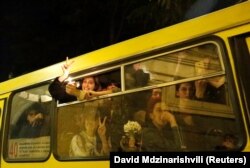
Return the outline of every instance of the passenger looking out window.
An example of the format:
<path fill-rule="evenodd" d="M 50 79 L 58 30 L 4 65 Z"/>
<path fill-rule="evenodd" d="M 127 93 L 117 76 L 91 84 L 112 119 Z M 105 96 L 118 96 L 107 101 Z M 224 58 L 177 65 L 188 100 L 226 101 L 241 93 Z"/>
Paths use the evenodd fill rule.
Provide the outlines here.
<path fill-rule="evenodd" d="M 195 81 L 195 85 L 196 91 L 195 95 L 196 99 L 211 102 L 224 104 L 226 103 L 225 90 L 225 76 L 216 76 L 218 77 L 214 77 L 200 80 Z M 211 61 L 209 57 L 207 57 L 202 60 L 195 63 L 195 71 L 196 75 L 203 75 L 208 74 L 210 68 Z"/>
<path fill-rule="evenodd" d="M 204 136 L 206 131 L 204 119 L 202 116 L 192 114 L 191 110 L 187 108 L 189 104 L 188 104 L 190 99 L 191 100 L 194 96 L 194 86 L 193 82 L 187 82 L 185 83 L 181 83 L 176 85 L 176 95 L 179 101 L 177 107 L 178 105 L 178 110 L 175 114 L 176 119 L 179 126 L 181 137 L 182 149 L 186 151 L 199 151 L 203 149 L 204 149 Z"/>
<path fill-rule="evenodd" d="M 23 112 L 16 124 L 11 134 L 11 138 L 34 138 L 42 136 L 48 136 L 46 135 L 42 135 L 42 130 L 44 125 L 45 115 L 45 111 L 41 105 L 37 103 L 34 103 Z"/>
<path fill-rule="evenodd" d="M 93 114 L 85 114 L 88 115 L 84 117 L 83 128 L 80 133 L 74 136 L 71 141 L 70 146 L 69 156 L 74 157 L 78 157 L 93 156 L 97 156 L 108 155 L 109 153 L 109 146 L 108 141 L 106 135 L 106 125 L 105 127 L 106 122 L 106 118 L 105 116 L 102 122 L 100 116 L 93 116 Z M 99 145 L 98 142 L 98 138 L 100 138 L 101 143 Z"/>
<path fill-rule="evenodd" d="M 139 87 L 142 87 L 147 85 L 150 78 L 150 77 L 149 73 L 145 73 L 142 68 L 141 63 L 135 63 L 135 64 L 127 66 L 126 65 L 125 72 L 125 85 L 126 89 L 131 89 Z"/>
<path fill-rule="evenodd" d="M 74 62 L 73 61 L 69 61 L 67 56 L 66 61 L 66 63 L 62 66 L 63 74 L 55 79 L 50 85 L 49 87 L 49 91 L 53 98 L 57 99 L 61 103 L 63 103 L 71 101 L 89 99 L 95 96 L 99 96 L 119 91 L 118 87 L 113 86 L 108 88 L 110 89 L 102 90 L 98 77 L 90 76 L 84 77 L 82 81 L 81 87 L 80 90 L 77 86 L 76 82 L 69 82 L 67 81 L 70 71 L 71 67 Z"/>
<path fill-rule="evenodd" d="M 143 128 L 142 133 L 142 151 L 160 152 L 171 151 L 175 151 L 179 149 L 180 149 L 180 136 L 177 123 L 173 114 L 168 111 L 165 103 L 158 99 L 155 100 L 151 99 L 148 104 L 148 108 L 147 112 L 149 117 L 149 120 L 146 126 Z"/>

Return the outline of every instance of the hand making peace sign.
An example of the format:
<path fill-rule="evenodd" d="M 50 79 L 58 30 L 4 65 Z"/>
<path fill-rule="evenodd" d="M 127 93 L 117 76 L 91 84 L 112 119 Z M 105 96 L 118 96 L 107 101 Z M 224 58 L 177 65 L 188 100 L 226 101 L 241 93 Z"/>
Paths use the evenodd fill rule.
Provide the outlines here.
<path fill-rule="evenodd" d="M 99 118 L 99 122 L 98 133 L 101 139 L 103 137 L 104 139 L 106 132 L 106 124 L 105 126 L 107 117 L 105 116 L 103 120 L 103 121 L 102 123 L 100 116 Z"/>
<path fill-rule="evenodd" d="M 63 75 L 59 77 L 59 81 L 62 82 L 66 79 L 67 79 L 72 65 L 74 62 L 75 61 L 69 61 L 68 57 L 66 57 L 66 62 L 61 66 L 63 73 Z"/>

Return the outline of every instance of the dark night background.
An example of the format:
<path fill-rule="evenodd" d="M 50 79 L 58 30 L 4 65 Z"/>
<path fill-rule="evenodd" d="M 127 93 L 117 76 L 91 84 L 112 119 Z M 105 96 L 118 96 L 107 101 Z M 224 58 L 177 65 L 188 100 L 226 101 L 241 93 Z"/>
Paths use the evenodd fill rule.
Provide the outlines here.
<path fill-rule="evenodd" d="M 205 13 L 217 10 L 241 1 L 238 0 L 224 0 L 223 3 L 218 0 L 137 0 L 2 0 L 0 3 L 0 54 L 1 58 L 0 65 L 0 82 L 59 62 L 65 60 L 65 56 L 73 57 L 122 41 L 177 23 Z"/>

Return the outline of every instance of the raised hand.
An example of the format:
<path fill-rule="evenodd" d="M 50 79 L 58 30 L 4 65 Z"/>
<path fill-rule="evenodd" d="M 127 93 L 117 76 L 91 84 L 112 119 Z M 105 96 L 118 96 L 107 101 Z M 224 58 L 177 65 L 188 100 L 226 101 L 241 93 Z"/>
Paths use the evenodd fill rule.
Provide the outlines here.
<path fill-rule="evenodd" d="M 196 98 L 200 99 L 204 98 L 204 96 L 207 86 L 207 80 L 205 79 L 201 79 L 203 80 L 199 80 L 195 81 L 195 91 L 196 89 L 195 94 Z"/>
<path fill-rule="evenodd" d="M 161 119 L 166 122 L 170 124 L 171 127 L 173 127 L 177 126 L 177 123 L 175 119 L 174 115 L 167 111 L 164 111 L 161 115 Z"/>
<path fill-rule="evenodd" d="M 30 123 L 32 127 L 36 127 L 37 126 L 42 125 L 42 124 L 44 117 L 42 113 L 39 113 L 33 116 L 28 116 L 29 123 Z"/>
<path fill-rule="evenodd" d="M 66 62 L 62 65 L 61 69 L 62 67 L 63 75 L 59 77 L 59 81 L 62 82 L 66 79 L 67 79 L 70 72 L 71 67 L 74 62 L 75 61 L 69 61 L 68 57 L 66 57 Z"/>
<path fill-rule="evenodd" d="M 209 70 L 210 59 L 208 58 L 206 58 L 200 61 L 195 63 L 195 69 L 196 75 L 203 75 L 209 73 L 208 69 Z"/>
<path fill-rule="evenodd" d="M 107 117 L 105 116 L 103 120 L 103 121 L 102 123 L 100 116 L 99 118 L 99 122 L 98 133 L 101 139 L 104 138 L 106 139 L 105 135 L 106 133 L 106 121 Z"/>

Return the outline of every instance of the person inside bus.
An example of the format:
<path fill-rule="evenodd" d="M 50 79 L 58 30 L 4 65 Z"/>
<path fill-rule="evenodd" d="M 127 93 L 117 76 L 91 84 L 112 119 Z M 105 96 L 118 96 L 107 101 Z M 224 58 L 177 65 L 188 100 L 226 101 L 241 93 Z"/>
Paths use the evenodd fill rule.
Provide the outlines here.
<path fill-rule="evenodd" d="M 126 67 L 125 76 L 125 85 L 126 89 L 132 89 L 134 88 L 146 86 L 150 78 L 150 77 L 149 73 L 145 73 L 142 68 L 141 65 L 141 63 L 136 63 L 132 65 Z"/>
<path fill-rule="evenodd" d="M 45 111 L 42 106 L 38 103 L 34 103 L 24 111 L 24 112 L 20 117 L 18 121 L 15 126 L 14 130 L 12 132 L 11 138 L 34 138 L 38 137 L 43 136 L 42 133 L 44 124 L 45 116 Z"/>
<path fill-rule="evenodd" d="M 158 100 L 162 98 L 162 89 L 160 88 L 156 88 L 152 89 L 152 91 L 151 98 L 155 100 Z"/>
<path fill-rule="evenodd" d="M 195 81 L 195 90 L 196 88 L 195 97 L 198 101 L 199 100 L 217 103 L 224 104 L 226 103 L 225 90 L 225 76 L 223 75 L 224 76 L 219 76 Z M 204 75 L 208 73 L 211 60 L 209 57 L 207 57 L 202 60 L 195 63 L 195 71 L 196 75 Z"/>
<path fill-rule="evenodd" d="M 143 126 L 145 125 L 146 117 L 146 112 L 147 114 L 146 110 L 148 109 L 144 108 L 142 108 L 140 109 L 133 114 L 133 118 L 131 118 L 135 121 L 139 122 L 139 124 Z M 161 100 L 162 96 L 162 89 L 160 88 L 155 88 L 151 90 L 151 94 L 147 97 L 149 97 L 148 100 L 149 102 L 153 100 Z"/>
<path fill-rule="evenodd" d="M 141 147 L 142 151 L 153 152 L 175 151 L 180 149 L 180 138 L 179 131 L 177 123 L 173 114 L 168 111 L 167 110 L 166 104 L 160 99 L 151 99 L 148 104 L 147 115 L 149 118 L 147 125 L 142 129 L 142 145 Z"/>
<path fill-rule="evenodd" d="M 192 82 L 185 82 L 176 85 L 176 90 L 175 94 L 179 101 L 178 104 L 178 112 L 175 112 L 176 121 L 177 121 L 180 131 L 181 137 L 182 149 L 188 151 L 195 151 L 204 149 L 204 135 L 206 131 L 205 124 L 206 122 L 204 121 L 205 119 L 198 115 L 191 114 L 191 113 L 188 107 L 190 102 L 194 97 L 195 91 L 194 83 Z"/>
<path fill-rule="evenodd" d="M 103 90 L 101 90 L 100 82 L 99 81 L 98 77 L 90 76 L 83 78 L 82 83 L 81 89 L 78 89 L 76 83 L 74 82 L 66 82 L 66 79 L 67 81 L 69 75 L 70 69 L 73 63 L 73 61 L 68 62 L 68 56 L 66 59 L 66 63 L 62 66 L 63 74 L 55 79 L 50 85 L 49 87 L 49 91 L 52 97 L 59 101 L 61 103 L 70 102 L 68 101 L 82 100 L 91 98 L 95 96 L 99 96 L 112 93 L 118 91 L 117 87 L 109 87 L 109 89 Z"/>
<path fill-rule="evenodd" d="M 108 140 L 106 136 L 106 118 L 105 116 L 102 122 L 100 118 L 98 115 L 93 116 L 93 114 L 91 114 L 84 117 L 83 128 L 83 129 L 80 133 L 75 135 L 72 139 L 70 144 L 69 155 L 71 157 L 76 157 L 97 156 L 101 156 L 108 155 L 110 150 L 109 149 L 109 145 Z M 98 143 L 100 139 L 101 143 Z"/>
<path fill-rule="evenodd" d="M 237 146 L 237 137 L 235 135 L 227 133 L 227 134 L 224 135 L 222 140 L 221 144 L 215 147 L 215 150 L 235 150 Z"/>

